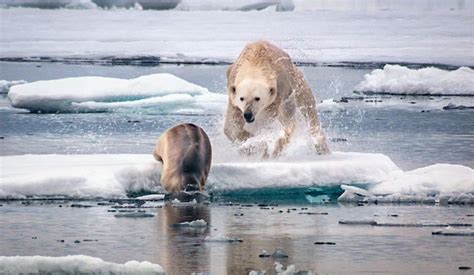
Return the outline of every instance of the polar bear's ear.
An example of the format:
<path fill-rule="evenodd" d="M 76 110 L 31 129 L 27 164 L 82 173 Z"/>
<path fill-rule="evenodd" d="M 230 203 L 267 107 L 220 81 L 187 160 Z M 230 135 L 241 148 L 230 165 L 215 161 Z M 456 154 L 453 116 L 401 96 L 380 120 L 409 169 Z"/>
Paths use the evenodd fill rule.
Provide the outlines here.
<path fill-rule="evenodd" d="M 275 88 L 271 87 L 269 90 L 270 95 L 273 96 L 275 93 Z"/>
<path fill-rule="evenodd" d="M 233 84 L 230 88 L 230 90 L 232 93 L 233 94 L 237 93 L 236 92 L 236 88 Z"/>

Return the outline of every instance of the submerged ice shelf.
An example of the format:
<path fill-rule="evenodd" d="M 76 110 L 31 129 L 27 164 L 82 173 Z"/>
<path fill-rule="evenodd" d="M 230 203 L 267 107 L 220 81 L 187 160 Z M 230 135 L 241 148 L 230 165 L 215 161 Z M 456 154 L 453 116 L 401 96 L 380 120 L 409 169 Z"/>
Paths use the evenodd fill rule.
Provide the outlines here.
<path fill-rule="evenodd" d="M 380 154 L 352 153 L 335 152 L 329 156 L 317 157 L 309 161 L 281 161 L 216 163 L 212 165 L 207 185 L 207 190 L 214 193 L 237 192 L 242 190 L 253 191 L 264 190 L 276 192 L 290 188 L 305 188 L 310 196 L 312 192 L 319 195 L 332 192 L 341 185 L 346 193 L 341 196 L 350 201 L 359 201 L 362 196 L 365 200 L 375 198 L 380 200 L 398 197 L 411 197 L 410 202 L 420 202 L 436 198 L 448 200 L 454 198 L 464 198 L 460 203 L 473 203 L 474 185 L 474 170 L 466 166 L 440 164 L 405 172 L 399 169 L 387 156 Z M 0 184 L 0 199 L 43 198 L 58 196 L 72 198 L 124 198 L 136 192 L 162 192 L 159 182 L 160 166 L 151 155 L 24 155 L 0 157 L 3 169 Z M 356 187 L 349 188 L 345 185 L 361 186 L 368 190 L 358 191 Z M 348 192 L 362 195 L 349 196 Z"/>

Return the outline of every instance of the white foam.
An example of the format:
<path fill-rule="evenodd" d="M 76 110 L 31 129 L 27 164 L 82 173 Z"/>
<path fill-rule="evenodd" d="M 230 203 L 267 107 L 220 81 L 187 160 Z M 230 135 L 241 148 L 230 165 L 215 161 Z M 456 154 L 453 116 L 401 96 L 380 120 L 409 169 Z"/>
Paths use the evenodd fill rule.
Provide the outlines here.
<path fill-rule="evenodd" d="M 163 73 L 142 76 L 134 79 L 124 79 L 101 77 L 78 77 L 34 82 L 13 86 L 8 94 L 13 107 L 28 109 L 32 111 L 53 112 L 102 111 L 117 108 L 150 107 L 155 107 L 168 113 L 185 108 L 205 110 L 220 107 L 226 100 L 226 96 L 210 92 L 205 88 L 186 81 L 171 74 Z"/>
<path fill-rule="evenodd" d="M 99 258 L 82 255 L 71 255 L 60 257 L 34 256 L 16 256 L 10 257 L 0 256 L 0 274 L 58 274 L 62 273 L 75 274 L 166 274 L 160 265 L 151 263 L 146 261 L 141 262 L 133 261 L 129 261 L 123 264 L 119 264 L 111 262 L 107 262 Z"/>
<path fill-rule="evenodd" d="M 354 88 L 359 92 L 370 93 L 416 95 L 474 95 L 474 70 L 467 67 L 462 67 L 453 71 L 444 70 L 432 67 L 419 69 L 412 69 L 398 65 L 385 65 L 383 69 L 378 69 L 374 70 L 370 73 L 365 75 L 365 79 Z"/>
<path fill-rule="evenodd" d="M 12 81 L 4 80 L 0 80 L 0 94 L 7 94 L 12 86 L 26 83 L 26 81 L 22 80 Z"/>

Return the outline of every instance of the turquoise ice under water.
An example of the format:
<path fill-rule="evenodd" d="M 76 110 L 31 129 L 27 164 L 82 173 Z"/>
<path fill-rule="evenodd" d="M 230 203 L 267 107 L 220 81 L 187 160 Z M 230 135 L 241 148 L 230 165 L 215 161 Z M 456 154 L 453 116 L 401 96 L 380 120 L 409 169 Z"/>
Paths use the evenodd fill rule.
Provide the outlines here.
<path fill-rule="evenodd" d="M 214 274 L 243 274 L 251 270 L 272 270 L 275 261 L 296 265 L 296 270 L 310 270 L 320 273 L 435 273 L 450 274 L 458 272 L 458 266 L 474 266 L 474 238 L 458 236 L 434 236 L 430 233 L 438 228 L 403 228 L 340 225 L 337 221 L 345 219 L 372 219 L 382 222 L 411 223 L 417 222 L 438 223 L 473 223 L 473 207 L 410 205 L 341 205 L 333 202 L 343 192 L 339 186 L 312 188 L 246 189 L 215 193 L 211 205 L 176 207 L 169 205 L 159 208 L 143 209 L 155 217 L 139 219 L 115 218 L 110 206 L 97 206 L 97 201 L 84 202 L 94 206 L 90 208 L 69 207 L 71 203 L 62 201 L 14 202 L 0 201 L 0 256 L 85 254 L 111 261 L 145 260 L 160 264 L 169 273 L 210 272 Z M 384 102 L 361 102 L 350 108 L 319 113 L 333 151 L 370 152 L 387 154 L 400 168 L 407 170 L 438 163 L 460 164 L 473 167 L 474 145 L 474 110 L 444 110 L 429 107 L 430 98 L 393 96 L 376 98 Z M 167 128 L 177 123 L 188 122 L 199 124 L 214 138 L 222 138 L 222 118 L 219 114 L 199 115 L 171 115 L 152 108 L 123 109 L 112 112 L 71 114 L 34 114 L 12 110 L 6 97 L 0 100 L 1 155 L 36 154 L 67 154 L 120 153 L 149 154 L 153 149 L 155 139 Z M 1 62 L 0 66 L 2 78 L 10 80 L 22 79 L 29 81 L 89 75 L 129 78 L 159 72 L 171 73 L 216 92 L 225 93 L 225 66 L 186 66 L 166 65 L 154 67 L 72 65 L 41 63 L 17 63 Z M 353 88 L 370 69 L 316 67 L 301 67 L 318 100 L 351 96 Z M 169 225 L 202 218 L 211 226 L 197 229 L 174 229 Z M 206 243 L 204 237 L 220 235 L 241 238 L 243 243 Z M 271 253 L 279 247 L 289 255 L 289 259 L 258 258 L 263 248 Z M 453 99 L 442 97 L 435 99 L 447 104 Z M 315 242 L 335 242 L 337 245 L 316 245 Z M 396 100 L 396 105 L 382 105 Z M 366 187 L 367 183 L 361 182 L 357 186 Z"/>

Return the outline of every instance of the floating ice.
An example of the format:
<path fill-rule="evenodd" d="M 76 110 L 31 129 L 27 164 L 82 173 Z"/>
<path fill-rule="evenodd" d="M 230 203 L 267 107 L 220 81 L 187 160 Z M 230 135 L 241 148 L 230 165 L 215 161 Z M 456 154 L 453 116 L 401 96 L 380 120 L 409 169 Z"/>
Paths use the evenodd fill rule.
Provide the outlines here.
<path fill-rule="evenodd" d="M 392 173 L 388 179 L 368 190 L 375 195 L 400 194 L 408 195 L 423 194 L 451 194 L 474 193 L 474 170 L 468 167 L 460 165 L 442 164 L 437 164 L 405 172 L 400 171 Z"/>
<path fill-rule="evenodd" d="M 367 94 L 383 94 L 406 95 L 457 95 L 474 96 L 474 70 L 467 67 L 462 67 L 453 71 L 444 70 L 432 67 L 419 69 L 411 69 L 403 66 L 395 65 L 385 65 L 383 69 L 378 69 L 374 70 L 369 74 L 365 74 L 365 80 L 360 83 L 355 87 L 355 91 Z"/>
<path fill-rule="evenodd" d="M 183 109 L 191 109 L 197 112 L 205 110 L 212 110 L 221 106 L 227 99 L 225 95 L 210 92 L 205 88 L 186 81 L 171 74 L 163 73 L 142 76 L 134 79 L 124 79 L 101 77 L 78 77 L 34 82 L 13 86 L 8 94 L 13 107 L 27 109 L 33 112 L 97 112 L 120 108 L 153 107 L 167 113 L 179 112 Z"/>
<path fill-rule="evenodd" d="M 208 236 L 203 240 L 206 242 L 218 242 L 231 243 L 238 242 L 236 243 L 244 242 L 240 239 L 235 237 L 221 236 Z"/>
<path fill-rule="evenodd" d="M 342 106 L 338 103 L 334 101 L 334 99 L 330 98 L 332 99 L 327 99 L 322 101 L 321 103 L 317 104 L 317 107 L 318 111 L 337 111 L 342 109 Z"/>
<path fill-rule="evenodd" d="M 171 225 L 174 227 L 190 227 L 194 228 L 207 227 L 207 225 L 208 225 L 206 221 L 202 219 L 198 219 L 190 222 L 183 222 Z"/>
<path fill-rule="evenodd" d="M 0 80 L 0 94 L 4 94 L 8 93 L 10 89 L 12 86 L 26 83 L 26 81 L 22 80 L 12 81 L 4 80 Z"/>
<path fill-rule="evenodd" d="M 288 265 L 285 270 L 283 267 L 283 265 L 278 262 L 276 262 L 274 263 L 275 267 L 275 271 L 277 272 L 277 275 L 291 275 L 295 273 L 296 272 L 295 267 L 295 265 Z"/>
<path fill-rule="evenodd" d="M 311 160 L 299 161 L 254 161 L 221 163 L 217 162 L 212 164 L 206 188 L 210 192 L 217 192 L 234 190 L 305 187 L 341 187 L 348 193 L 343 197 L 367 197 L 367 201 L 376 200 L 391 200 L 395 202 L 404 196 L 416 201 L 433 200 L 449 203 L 474 203 L 474 180 L 473 169 L 461 165 L 438 164 L 406 172 L 401 171 L 386 155 L 377 154 L 333 152 L 331 155 L 315 157 Z M 125 198 L 128 194 L 145 191 L 157 193 L 161 191 L 160 180 L 161 165 L 149 154 L 140 155 L 126 154 L 95 155 L 32 155 L 0 156 L 2 171 L 0 178 L 0 198 L 26 198 L 62 196 L 72 198 Z M 367 191 L 351 186 L 355 184 L 361 186 L 367 186 Z"/>
<path fill-rule="evenodd" d="M 154 215 L 149 213 L 139 212 L 128 212 L 124 213 L 120 213 L 113 216 L 115 217 L 120 218 L 143 218 L 154 217 Z"/>
<path fill-rule="evenodd" d="M 16 256 L 10 257 L 0 256 L 0 274 L 59 274 L 63 273 L 72 274 L 166 274 L 160 265 L 151 263 L 146 261 L 141 262 L 133 261 L 129 261 L 123 264 L 119 264 L 105 261 L 99 258 L 82 255 L 69 255 L 71 256 L 58 257 L 36 256 Z"/>
<path fill-rule="evenodd" d="M 432 232 L 432 235 L 455 236 L 474 236 L 474 230 L 469 229 L 467 230 L 449 227 L 444 229 Z"/>
<path fill-rule="evenodd" d="M 242 11 L 261 10 L 266 9 L 273 6 L 275 11 L 292 11 L 295 7 L 291 0 L 256 0 L 222 1 L 203 1 L 187 0 L 183 0 L 175 9 L 188 11 L 191 10 L 215 10 L 238 11 Z"/>
<path fill-rule="evenodd" d="M 356 186 L 341 185 L 341 187 L 344 191 L 344 192 L 338 199 L 338 201 L 343 201 L 341 202 L 348 201 L 352 201 L 350 202 L 359 201 L 364 201 L 367 197 L 372 195 L 367 191 L 361 188 L 355 187 Z"/>
<path fill-rule="evenodd" d="M 146 195 L 138 197 L 137 197 L 134 199 L 149 201 L 153 201 L 164 200 L 165 196 L 164 194 L 149 194 L 151 195 Z"/>
<path fill-rule="evenodd" d="M 368 220 L 362 219 L 364 220 L 341 220 L 340 219 L 339 224 L 352 225 L 374 225 L 378 223 L 374 220 Z"/>
<path fill-rule="evenodd" d="M 74 10 L 0 9 L 2 25 L 8 26 L 8 31 L 4 31 L 0 37 L 1 52 L 0 56 L 33 60 L 37 57 L 44 57 L 40 60 L 63 60 L 70 57 L 74 62 L 107 60 L 112 64 L 128 59 L 131 64 L 157 62 L 229 62 L 235 59 L 246 43 L 259 39 L 267 39 L 286 50 L 294 60 L 315 63 L 365 62 L 370 64 L 392 62 L 462 65 L 473 66 L 471 38 L 473 21 L 471 4 L 464 3 L 458 10 L 436 9 L 426 12 L 442 2 L 444 7 L 458 7 L 456 0 L 438 1 L 435 6 L 429 1 L 402 1 L 403 11 L 394 9 L 394 1 L 375 1 L 392 10 L 375 12 L 362 1 L 348 1 L 344 4 L 332 1 L 308 1 L 305 6 L 311 9 L 325 9 L 317 11 L 301 11 L 277 14 L 270 12 L 235 12 L 203 11 L 197 12 L 161 11 L 158 17 L 156 12 L 132 10 Z M 332 7 L 344 7 L 344 12 L 327 10 L 326 5 Z M 295 2 L 296 10 L 301 10 L 301 5 Z M 353 9 L 355 5 L 369 8 Z M 218 4 L 230 1 L 211 1 Z M 146 1 L 153 4 L 158 1 Z M 232 1 L 239 4 L 243 1 Z M 202 2 L 190 0 L 186 2 Z"/>
<path fill-rule="evenodd" d="M 342 185 L 341 188 L 346 191 L 338 198 L 338 201 L 350 201 L 355 202 L 359 201 L 372 202 L 407 203 L 415 203 L 419 202 L 433 204 L 433 203 L 448 204 L 474 204 L 474 170 L 466 166 L 446 164 L 437 164 L 405 172 L 401 171 L 394 171 L 384 180 L 378 184 L 373 185 L 367 190 L 351 186 Z"/>

